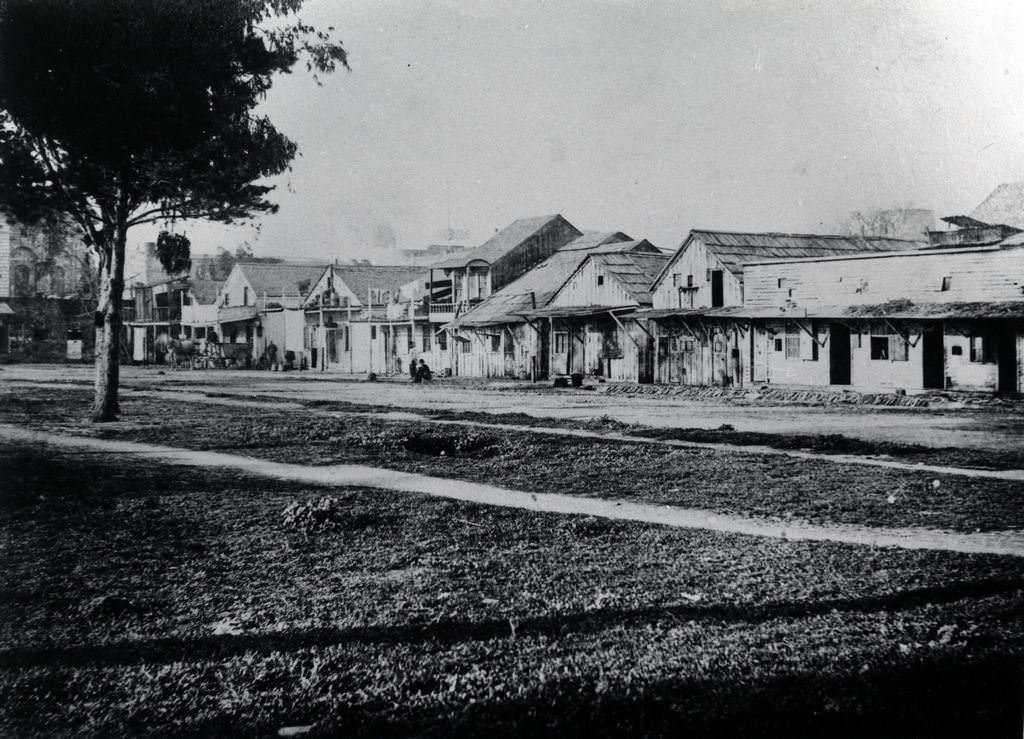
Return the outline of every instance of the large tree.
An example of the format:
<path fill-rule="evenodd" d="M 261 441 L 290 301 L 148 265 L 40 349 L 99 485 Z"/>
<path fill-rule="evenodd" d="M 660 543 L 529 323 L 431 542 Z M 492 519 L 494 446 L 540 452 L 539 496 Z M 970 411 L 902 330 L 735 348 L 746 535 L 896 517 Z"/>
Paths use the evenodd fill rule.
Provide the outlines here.
<path fill-rule="evenodd" d="M 296 18 L 304 0 L 0 0 L 0 208 L 30 223 L 57 213 L 70 216 L 83 231 L 99 262 L 98 335 L 94 421 L 114 420 L 117 415 L 118 362 L 125 245 L 129 229 L 142 224 L 200 218 L 230 222 L 276 211 L 266 179 L 287 170 L 297 147 L 256 109 L 278 74 L 290 71 L 301 58 L 315 75 L 347 64 L 344 49 L 330 35 L 333 29 L 317 30 Z M 188 257 L 172 248 L 162 251 L 169 267 Z M 187 239 L 167 241 L 187 250 Z"/>

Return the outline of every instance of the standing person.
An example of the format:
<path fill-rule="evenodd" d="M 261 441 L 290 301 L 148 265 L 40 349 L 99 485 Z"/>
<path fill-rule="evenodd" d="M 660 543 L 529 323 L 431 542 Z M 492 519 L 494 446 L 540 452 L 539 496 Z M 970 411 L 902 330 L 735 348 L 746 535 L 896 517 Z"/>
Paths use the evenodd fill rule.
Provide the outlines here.
<path fill-rule="evenodd" d="M 417 364 L 415 358 L 411 358 L 408 369 L 411 381 L 416 382 L 417 380 Z"/>
<path fill-rule="evenodd" d="M 272 371 L 280 369 L 278 358 L 278 347 L 271 341 L 266 350 L 269 367 Z"/>

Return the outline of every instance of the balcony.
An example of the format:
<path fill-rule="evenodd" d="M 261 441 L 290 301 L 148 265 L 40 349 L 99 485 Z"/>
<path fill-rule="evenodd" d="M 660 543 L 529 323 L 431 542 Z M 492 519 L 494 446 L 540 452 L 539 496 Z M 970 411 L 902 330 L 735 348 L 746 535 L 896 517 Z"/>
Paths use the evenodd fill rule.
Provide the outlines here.
<path fill-rule="evenodd" d="M 180 322 L 181 318 L 181 307 L 176 305 L 174 306 L 144 306 L 141 311 L 133 311 L 135 315 L 129 320 L 135 323 L 165 323 L 167 324 Z M 124 318 L 125 322 L 130 319 Z"/>
<path fill-rule="evenodd" d="M 431 302 L 428 315 L 431 322 L 447 322 L 453 320 L 459 312 L 458 309 L 460 304 L 456 303 L 443 303 Z"/>

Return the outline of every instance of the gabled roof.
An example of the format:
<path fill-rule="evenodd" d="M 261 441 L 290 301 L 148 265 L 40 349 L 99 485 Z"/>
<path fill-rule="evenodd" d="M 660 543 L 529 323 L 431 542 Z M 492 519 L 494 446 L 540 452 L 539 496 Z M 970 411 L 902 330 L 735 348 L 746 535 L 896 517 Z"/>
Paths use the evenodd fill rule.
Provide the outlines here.
<path fill-rule="evenodd" d="M 342 281 L 355 295 L 360 302 L 366 302 L 369 290 L 386 290 L 395 295 L 402 286 L 417 280 L 427 281 L 427 270 L 421 266 L 357 265 L 334 265 L 333 268 L 336 278 Z"/>
<path fill-rule="evenodd" d="M 601 266 L 606 275 L 611 275 L 626 291 L 630 297 L 640 305 L 650 304 L 652 300 L 652 284 L 662 269 L 670 258 L 667 254 L 636 251 L 617 251 L 619 252 L 598 253 L 590 255 L 589 259 Z"/>
<path fill-rule="evenodd" d="M 991 224 L 1003 224 L 1024 229 L 1024 182 L 1001 184 L 979 205 L 970 213 L 971 217 L 980 221 Z"/>
<path fill-rule="evenodd" d="M 828 256 L 841 256 L 855 253 L 907 251 L 926 247 L 926 242 L 913 240 L 871 236 L 800 234 L 774 232 L 758 233 L 734 232 L 694 229 L 688 235 L 664 270 L 658 276 L 653 287 L 660 283 L 670 266 L 692 240 L 699 240 L 732 273 L 741 279 L 744 263 L 777 259 L 809 258 Z"/>
<path fill-rule="evenodd" d="M 278 297 L 286 295 L 300 295 L 304 297 L 324 272 L 326 265 L 287 263 L 268 264 L 264 263 L 240 263 L 236 264 L 248 281 L 257 296 L 264 295 Z"/>
<path fill-rule="evenodd" d="M 518 219 L 497 233 L 482 245 L 472 250 L 430 266 L 437 268 L 462 268 L 474 261 L 482 261 L 488 264 L 493 264 L 541 230 L 558 221 L 568 222 L 559 214 Z"/>
<path fill-rule="evenodd" d="M 523 312 L 546 306 L 558 290 L 588 255 L 606 249 L 627 250 L 631 249 L 650 250 L 656 249 L 647 242 L 628 241 L 629 237 L 621 232 L 589 232 L 562 247 L 548 258 L 489 297 L 473 309 L 455 321 L 453 325 L 489 325 L 520 322 Z"/>

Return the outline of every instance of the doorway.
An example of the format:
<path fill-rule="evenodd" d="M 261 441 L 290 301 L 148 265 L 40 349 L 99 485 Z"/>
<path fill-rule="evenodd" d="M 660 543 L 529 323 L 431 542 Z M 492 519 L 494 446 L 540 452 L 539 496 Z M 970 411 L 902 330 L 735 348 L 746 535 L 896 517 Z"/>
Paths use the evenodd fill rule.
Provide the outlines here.
<path fill-rule="evenodd" d="M 1001 395 L 1015 394 L 1019 391 L 1018 384 L 1017 338 L 1015 333 L 1010 326 L 1003 326 L 995 333 L 998 368 L 997 391 Z"/>
<path fill-rule="evenodd" d="M 922 359 L 923 371 L 922 386 L 927 389 L 943 389 L 945 385 L 945 377 L 943 335 L 941 327 L 929 327 L 924 330 L 922 336 Z"/>
<path fill-rule="evenodd" d="M 711 272 L 711 307 L 720 307 L 724 306 L 724 291 L 723 270 L 715 270 Z"/>
<path fill-rule="evenodd" d="M 829 327 L 829 367 L 830 385 L 851 385 L 851 353 L 850 330 L 848 326 L 832 322 Z"/>

